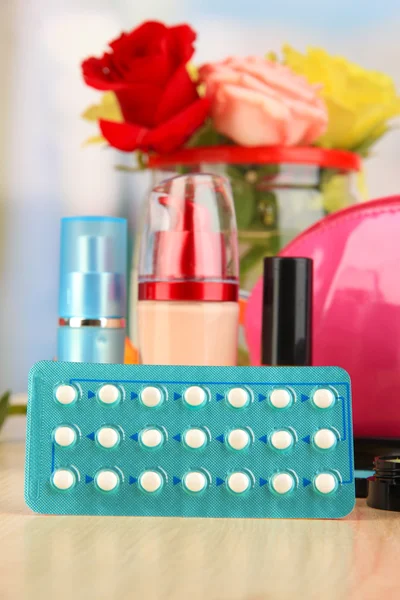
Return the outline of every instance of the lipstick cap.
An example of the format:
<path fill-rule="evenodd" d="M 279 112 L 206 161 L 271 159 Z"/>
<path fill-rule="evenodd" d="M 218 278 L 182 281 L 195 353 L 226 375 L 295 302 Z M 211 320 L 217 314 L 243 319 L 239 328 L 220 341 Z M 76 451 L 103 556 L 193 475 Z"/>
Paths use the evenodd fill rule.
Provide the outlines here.
<path fill-rule="evenodd" d="M 266 257 L 264 262 L 262 332 L 261 347 L 262 351 L 262 364 L 266 365 L 289 366 L 306 366 L 312 364 L 312 260 L 307 258 Z"/>
<path fill-rule="evenodd" d="M 59 298 L 59 316 L 65 318 L 78 317 L 90 319 L 103 318 L 120 318 L 126 315 L 127 233 L 127 221 L 121 218 L 97 216 L 63 218 L 61 222 L 60 287 Z"/>

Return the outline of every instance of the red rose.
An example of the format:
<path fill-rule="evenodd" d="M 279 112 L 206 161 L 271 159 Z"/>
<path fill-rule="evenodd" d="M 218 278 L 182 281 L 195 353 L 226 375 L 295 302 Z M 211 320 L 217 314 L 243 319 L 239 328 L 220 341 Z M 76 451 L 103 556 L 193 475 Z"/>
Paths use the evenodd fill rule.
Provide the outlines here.
<path fill-rule="evenodd" d="M 160 153 L 170 152 L 181 147 L 204 121 L 209 111 L 209 99 L 199 97 L 195 84 L 191 79 L 187 71 L 186 66 L 194 51 L 193 43 L 196 38 L 195 32 L 187 25 L 168 27 L 158 22 L 147 22 L 129 33 L 123 33 L 120 37 L 109 44 L 111 52 L 106 53 L 100 58 L 90 57 L 82 63 L 83 76 L 87 85 L 103 91 L 112 90 L 117 98 L 125 121 L 121 123 L 103 120 L 99 121 L 102 134 L 112 146 L 120 150 L 129 152 L 139 149 L 145 151 L 153 150 Z"/>

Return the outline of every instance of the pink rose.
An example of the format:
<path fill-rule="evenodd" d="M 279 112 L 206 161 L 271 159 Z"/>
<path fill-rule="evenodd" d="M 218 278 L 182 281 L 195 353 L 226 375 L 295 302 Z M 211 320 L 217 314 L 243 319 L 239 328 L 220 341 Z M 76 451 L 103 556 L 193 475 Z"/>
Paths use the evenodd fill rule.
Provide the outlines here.
<path fill-rule="evenodd" d="M 327 110 L 323 100 L 318 96 L 316 87 L 308 83 L 305 78 L 294 73 L 286 66 L 259 57 L 237 58 L 232 57 L 218 63 L 206 64 L 200 68 L 200 79 L 206 86 L 206 94 L 210 98 L 213 121 L 218 132 L 230 138 L 241 146 L 297 145 L 309 145 L 325 132 L 328 120 Z"/>

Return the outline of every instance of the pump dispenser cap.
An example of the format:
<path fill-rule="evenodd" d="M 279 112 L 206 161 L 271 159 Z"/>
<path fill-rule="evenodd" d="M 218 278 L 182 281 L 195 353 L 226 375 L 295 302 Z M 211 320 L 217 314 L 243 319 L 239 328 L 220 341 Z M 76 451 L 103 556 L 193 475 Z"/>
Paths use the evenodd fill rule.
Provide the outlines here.
<path fill-rule="evenodd" d="M 126 311 L 127 232 L 127 223 L 125 219 L 110 217 L 73 217 L 61 219 L 61 249 L 60 272 L 59 317 L 70 318 L 77 317 L 89 319 L 125 317 Z"/>
<path fill-rule="evenodd" d="M 225 178 L 207 174 L 190 174 L 169 179 L 162 182 L 153 189 L 147 207 L 140 251 L 139 278 L 139 300 L 237 301 L 238 297 L 238 263 L 237 232 L 233 200 L 229 184 Z"/>
<path fill-rule="evenodd" d="M 262 334 L 261 346 L 262 350 L 262 364 L 278 366 L 306 366 L 312 364 L 312 260 L 307 258 L 296 258 L 266 257 L 264 261 Z"/>

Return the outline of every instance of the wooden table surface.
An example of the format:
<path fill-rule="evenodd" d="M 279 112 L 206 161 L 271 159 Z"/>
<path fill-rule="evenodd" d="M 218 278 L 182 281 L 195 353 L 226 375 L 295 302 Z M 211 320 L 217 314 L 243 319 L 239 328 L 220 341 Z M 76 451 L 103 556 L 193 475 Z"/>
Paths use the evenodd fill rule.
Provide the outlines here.
<path fill-rule="evenodd" d="M 400 556 L 400 513 L 372 510 L 359 500 L 354 511 L 346 520 L 331 521 L 251 520 L 84 517 L 36 516 L 25 506 L 23 496 L 24 446 L 23 435 L 23 418 L 17 418 L 22 424 L 17 430 L 3 434 L 0 443 L 0 599 L 81 600 L 171 599 L 242 600 L 280 599 L 321 600 L 396 600 L 400 598 L 400 573 L 397 569 Z"/>

